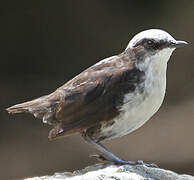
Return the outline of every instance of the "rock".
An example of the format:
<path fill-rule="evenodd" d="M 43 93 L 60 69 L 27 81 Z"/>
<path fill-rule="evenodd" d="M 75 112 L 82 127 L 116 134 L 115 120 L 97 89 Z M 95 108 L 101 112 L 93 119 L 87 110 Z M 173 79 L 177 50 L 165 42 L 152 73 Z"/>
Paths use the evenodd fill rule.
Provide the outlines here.
<path fill-rule="evenodd" d="M 30 178 L 24 179 L 27 180 L 194 180 L 194 177 L 189 175 L 180 175 L 172 171 L 158 168 L 150 168 L 143 165 L 132 166 L 128 165 L 120 165 L 122 166 L 114 165 L 106 165 L 99 164 L 91 166 L 84 168 L 86 169 L 74 171 L 73 173 L 69 172 L 59 173 L 55 173 L 54 175 L 50 176 L 46 176 Z"/>

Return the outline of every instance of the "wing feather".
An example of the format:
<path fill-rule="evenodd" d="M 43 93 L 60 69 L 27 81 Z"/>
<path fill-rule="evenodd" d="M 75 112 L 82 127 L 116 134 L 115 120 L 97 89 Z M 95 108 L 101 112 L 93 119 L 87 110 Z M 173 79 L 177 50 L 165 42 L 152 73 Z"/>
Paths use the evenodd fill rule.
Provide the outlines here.
<path fill-rule="evenodd" d="M 11 113 L 16 113 L 25 112 L 34 114 L 35 117 L 43 119 L 44 122 L 54 126 L 49 134 L 49 138 L 52 139 L 58 137 L 67 135 L 72 133 L 81 132 L 86 129 L 106 122 L 112 119 L 119 114 L 119 107 L 122 103 L 125 94 L 135 91 L 136 86 L 141 80 L 142 72 L 135 68 L 135 60 L 133 51 L 129 51 L 113 57 L 103 60 L 87 69 L 74 78 L 63 85 L 54 92 L 50 94 L 28 102 L 13 106 L 7 109 Z"/>
<path fill-rule="evenodd" d="M 56 118 L 60 123 L 51 130 L 49 137 L 51 139 L 62 136 L 77 132 L 80 132 L 86 129 L 108 121 L 112 119 L 120 113 L 118 108 L 121 104 L 123 100 L 125 94 L 134 91 L 137 83 L 139 83 L 141 78 L 142 72 L 141 72 L 135 68 L 134 63 L 128 59 L 120 58 L 117 57 L 107 63 L 104 63 L 92 66 L 92 67 L 86 70 L 73 79 L 57 90 L 59 93 L 64 94 L 64 98 L 61 102 L 57 108 L 56 113 Z"/>

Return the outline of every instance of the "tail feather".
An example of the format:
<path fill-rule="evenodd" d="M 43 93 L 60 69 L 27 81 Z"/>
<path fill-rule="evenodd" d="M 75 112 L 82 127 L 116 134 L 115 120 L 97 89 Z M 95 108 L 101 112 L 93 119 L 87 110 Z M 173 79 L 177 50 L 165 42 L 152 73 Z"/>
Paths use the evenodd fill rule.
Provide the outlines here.
<path fill-rule="evenodd" d="M 9 113 L 20 113 L 27 112 L 31 112 L 32 109 L 35 108 L 37 109 L 44 101 L 44 99 L 48 96 L 42 96 L 42 97 L 29 101 L 23 103 L 17 104 L 6 109 L 8 112 Z"/>
<path fill-rule="evenodd" d="M 8 112 L 9 113 L 18 113 L 29 112 L 29 109 L 35 105 L 34 99 L 33 101 L 26 102 L 19 104 L 17 104 L 6 109 Z"/>
<path fill-rule="evenodd" d="M 26 102 L 19 104 L 17 104 L 6 109 L 8 112 L 9 113 L 13 113 L 11 114 L 18 113 L 28 113 L 33 114 L 36 118 L 43 119 L 44 124 L 45 123 L 52 124 L 56 122 L 55 115 L 55 108 L 58 102 L 56 99 L 49 99 L 51 98 L 47 95 L 46 95 L 31 101 Z"/>
<path fill-rule="evenodd" d="M 8 112 L 9 113 L 18 113 L 27 112 L 29 111 L 25 108 L 21 106 L 20 105 L 20 104 L 16 105 L 15 105 L 6 109 Z"/>

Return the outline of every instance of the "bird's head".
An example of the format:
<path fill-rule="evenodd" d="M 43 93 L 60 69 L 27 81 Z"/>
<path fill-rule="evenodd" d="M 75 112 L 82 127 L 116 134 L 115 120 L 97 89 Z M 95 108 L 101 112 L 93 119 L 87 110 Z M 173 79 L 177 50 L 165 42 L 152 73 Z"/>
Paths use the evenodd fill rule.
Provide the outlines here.
<path fill-rule="evenodd" d="M 147 57 L 158 57 L 158 59 L 165 60 L 166 60 L 166 63 L 170 57 L 170 56 L 175 49 L 187 45 L 188 43 L 184 41 L 178 41 L 173 38 L 170 34 L 162 30 L 158 29 L 149 29 L 151 30 L 146 30 L 139 33 L 132 38 L 128 45 L 126 49 L 131 48 L 138 48 L 144 51 L 144 55 Z"/>

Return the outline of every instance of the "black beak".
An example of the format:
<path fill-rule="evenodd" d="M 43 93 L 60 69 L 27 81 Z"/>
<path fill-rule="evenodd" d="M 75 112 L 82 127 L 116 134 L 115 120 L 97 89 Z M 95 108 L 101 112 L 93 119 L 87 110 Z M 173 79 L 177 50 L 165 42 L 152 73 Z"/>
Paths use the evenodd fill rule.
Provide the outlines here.
<path fill-rule="evenodd" d="M 176 42 L 171 42 L 170 47 L 172 48 L 176 48 L 183 47 L 189 44 L 185 41 L 174 41 Z"/>

